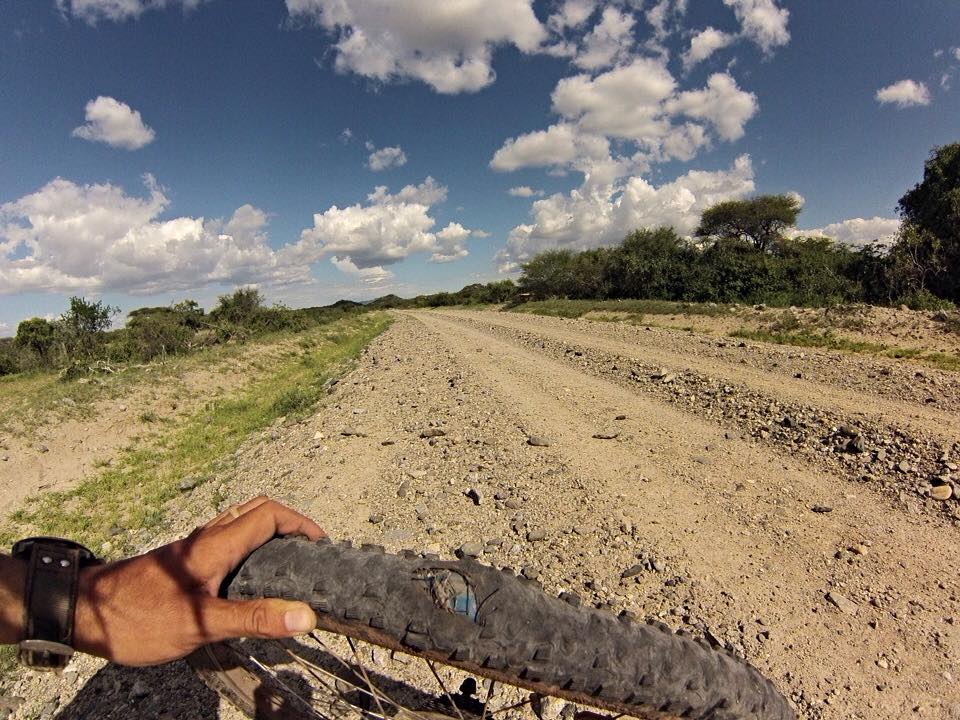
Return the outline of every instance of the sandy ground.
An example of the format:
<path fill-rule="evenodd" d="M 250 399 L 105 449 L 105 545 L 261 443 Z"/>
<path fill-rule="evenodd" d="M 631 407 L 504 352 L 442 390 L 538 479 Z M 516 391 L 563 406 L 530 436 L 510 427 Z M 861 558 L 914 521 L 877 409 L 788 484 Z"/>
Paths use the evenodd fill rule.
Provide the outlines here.
<path fill-rule="evenodd" d="M 216 360 L 201 364 L 196 357 L 186 359 L 183 370 L 167 372 L 160 366 L 118 396 L 93 401 L 90 408 L 79 408 L 74 404 L 61 406 L 34 418 L 35 411 L 0 404 L 0 414 L 24 416 L 9 423 L 15 432 L 0 433 L 0 517 L 19 506 L 28 496 L 41 492 L 67 489 L 116 455 L 121 449 L 142 438 L 164 429 L 164 420 L 192 415 L 201 404 L 225 395 L 249 381 L 257 372 L 255 365 L 283 353 L 293 342 L 275 344 L 250 344 L 242 357 Z M 123 378 L 106 376 L 92 380 L 107 384 L 121 382 Z M 18 424 L 32 428 L 26 431 L 16 431 Z M 107 386 L 103 395 L 111 395 Z"/>
<path fill-rule="evenodd" d="M 960 313 L 956 311 L 914 311 L 904 307 L 896 308 L 865 305 L 843 305 L 829 308 L 769 308 L 762 306 L 736 306 L 729 312 L 712 315 L 687 313 L 667 314 L 645 314 L 640 322 L 674 328 L 691 328 L 697 332 L 725 335 L 742 329 L 771 331 L 784 330 L 785 320 L 791 330 L 804 330 L 814 333 L 830 332 L 837 337 L 859 342 L 877 343 L 893 347 L 952 354 L 960 354 Z M 584 314 L 585 319 L 604 320 L 616 318 L 637 320 L 628 312 L 603 310 Z"/>
<path fill-rule="evenodd" d="M 946 373 L 919 393 L 900 395 L 879 371 L 891 363 L 824 354 L 782 358 L 780 348 L 697 347 L 687 334 L 496 313 L 415 312 L 399 314 L 398 321 L 365 352 L 357 368 L 339 383 L 315 415 L 302 423 L 280 425 L 250 439 L 232 459 L 230 485 L 205 484 L 172 505 L 172 539 L 208 514 L 212 492 L 223 492 L 228 503 L 266 492 L 314 516 L 336 537 L 451 555 L 466 540 L 485 543 L 484 563 L 529 569 L 551 593 L 570 589 L 592 602 L 660 618 L 673 627 L 711 636 L 746 657 L 781 688 L 805 719 L 960 718 L 960 531 L 956 500 L 939 503 L 917 492 L 904 502 L 885 485 L 854 482 L 829 462 L 751 434 L 740 417 L 693 411 L 640 383 L 627 384 L 599 370 L 612 352 L 709 373 L 760 403 L 779 395 L 857 422 L 909 428 L 941 464 L 959 461 L 960 417 L 957 404 L 923 401 L 933 387 L 943 397 L 954 397 L 957 381 Z M 196 682 L 182 663 L 150 671 L 127 670 L 79 658 L 69 679 L 55 682 L 27 672 L 2 692 L 27 699 L 13 717 L 98 718 L 234 718 L 234 713 Z M 658 569 L 620 580 L 639 555 L 656 559 Z M 546 528 L 547 541 L 526 542 L 529 527 Z M 843 379 L 867 373 L 883 381 L 853 385 Z M 419 436 L 431 425 L 447 433 L 430 441 Z M 550 438 L 549 447 L 530 447 L 531 434 Z M 825 598 L 830 592 L 849 600 L 842 610 Z M 612 428 L 620 432 L 614 440 L 593 437 Z M 478 505 L 464 494 L 472 487 L 482 494 Z M 574 353 L 556 352 L 565 343 Z"/>

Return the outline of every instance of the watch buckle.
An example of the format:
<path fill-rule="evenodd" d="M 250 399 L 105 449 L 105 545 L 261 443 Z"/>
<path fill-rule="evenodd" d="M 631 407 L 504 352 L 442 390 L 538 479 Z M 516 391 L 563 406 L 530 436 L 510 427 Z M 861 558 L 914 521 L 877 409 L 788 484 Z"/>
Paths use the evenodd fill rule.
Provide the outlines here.
<path fill-rule="evenodd" d="M 74 649 L 67 645 L 51 641 L 36 639 L 21 640 L 18 646 L 20 660 L 34 669 L 62 669 L 74 654 Z"/>

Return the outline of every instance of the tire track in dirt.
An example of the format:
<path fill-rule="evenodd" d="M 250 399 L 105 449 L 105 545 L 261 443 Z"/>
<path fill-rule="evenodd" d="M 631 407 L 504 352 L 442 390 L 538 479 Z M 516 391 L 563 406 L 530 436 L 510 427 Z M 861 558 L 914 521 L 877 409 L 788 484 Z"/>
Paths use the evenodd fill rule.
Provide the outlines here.
<path fill-rule="evenodd" d="M 741 636 L 750 658 L 804 699 L 820 700 L 807 708 L 811 717 L 901 716 L 919 707 L 943 709 L 960 701 L 960 695 L 941 674 L 948 657 L 956 663 L 956 639 L 944 618 L 957 613 L 957 559 L 949 553 L 934 557 L 929 547 L 954 547 L 960 536 L 951 525 L 890 512 L 887 501 L 865 487 L 852 491 L 832 476 L 808 468 L 794 459 L 736 439 L 726 439 L 716 426 L 535 353 L 440 314 L 416 314 L 469 367 L 528 420 L 530 431 L 555 437 L 555 451 L 587 487 L 618 501 L 638 531 L 638 540 L 666 549 L 673 564 L 691 579 L 683 613 L 701 615 L 712 627 L 747 629 Z M 846 616 L 823 600 L 830 590 L 858 602 L 857 616 Z M 618 414 L 627 414 L 618 440 L 595 440 L 591 436 Z M 849 554 L 845 548 L 870 543 L 866 555 Z M 810 513 L 813 504 L 833 506 L 832 514 Z M 594 570 L 613 583 L 616 574 L 601 566 Z M 772 640 L 752 641 L 768 630 Z M 953 638 L 943 653 L 943 637 Z M 570 521 L 558 516 L 558 527 Z"/>
<path fill-rule="evenodd" d="M 653 617 L 741 652 L 798 704 L 804 720 L 848 720 L 885 717 L 960 718 L 960 692 L 956 683 L 960 654 L 955 623 L 958 616 L 958 531 L 939 518 L 891 512 L 887 499 L 865 486 L 851 486 L 788 455 L 729 436 L 711 421 L 512 342 L 508 338 L 441 313 L 401 313 L 395 325 L 375 340 L 309 418 L 289 419 L 250 438 L 214 478 L 171 502 L 166 540 L 179 537 L 218 508 L 266 492 L 317 518 L 333 537 L 449 555 L 466 540 L 483 544 L 482 563 L 519 568 L 540 580 L 548 592 L 573 591 L 594 604 Z M 129 693 L 141 674 L 80 658 L 81 682 L 61 691 L 57 720 L 80 720 L 93 708 L 104 718 L 167 713 L 186 720 L 215 716 L 207 700 L 157 693 L 134 701 Z M 55 686 L 46 681 L 17 691 L 32 698 L 23 711 L 40 712 Z M 832 589 L 856 603 L 856 616 L 843 614 L 823 597 Z M 621 571 L 639 562 L 638 552 L 657 564 L 621 581 Z M 550 447 L 527 446 L 527 432 L 553 437 Z M 592 435 L 613 425 L 620 428 L 616 440 L 594 439 Z M 180 664 L 159 671 L 188 682 Z M 471 487 L 481 491 L 483 501 L 475 505 L 464 493 Z M 813 503 L 833 505 L 832 513 L 810 513 Z M 547 530 L 543 541 L 527 540 L 531 528 Z M 845 549 L 867 543 L 864 556 Z M 221 704 L 219 718 L 237 715 Z M 443 430 L 434 437 L 421 437 L 426 429 Z"/>
<path fill-rule="evenodd" d="M 749 386 L 768 394 L 853 415 L 870 415 L 888 418 L 896 418 L 897 422 L 951 442 L 960 438 L 960 420 L 956 413 L 880 394 L 874 394 L 849 389 L 842 381 L 825 375 L 816 381 L 795 378 L 781 372 L 771 372 L 753 367 L 737 360 L 727 360 L 701 355 L 694 351 L 681 353 L 656 345 L 626 341 L 615 334 L 619 328 L 609 328 L 603 323 L 581 321 L 577 322 L 541 316 L 477 311 L 443 311 L 459 319 L 539 335 L 554 341 L 580 345 L 671 368 L 690 368 L 698 372 Z M 831 357 L 839 368 L 844 365 L 842 356 L 834 353 Z M 938 371 L 926 370 L 929 374 L 936 375 Z M 878 370 L 886 365 L 877 363 Z"/>

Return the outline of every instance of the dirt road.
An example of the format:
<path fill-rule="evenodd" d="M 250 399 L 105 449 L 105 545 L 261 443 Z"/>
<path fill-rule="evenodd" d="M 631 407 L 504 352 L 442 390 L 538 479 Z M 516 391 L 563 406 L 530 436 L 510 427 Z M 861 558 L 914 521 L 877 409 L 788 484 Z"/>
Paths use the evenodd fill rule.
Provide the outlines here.
<path fill-rule="evenodd" d="M 746 656 L 794 701 L 802 718 L 960 718 L 960 533 L 956 502 L 923 498 L 922 482 L 908 472 L 890 475 L 887 461 L 827 446 L 822 452 L 800 444 L 789 433 L 801 428 L 810 437 L 838 419 L 861 430 L 848 438 L 888 447 L 895 470 L 900 452 L 912 452 L 913 464 L 953 478 L 959 415 L 934 403 L 899 401 L 884 383 L 874 395 L 838 382 L 847 359 L 830 359 L 837 372 L 806 380 L 762 371 L 760 361 L 752 365 L 641 343 L 610 328 L 493 313 L 407 312 L 366 350 L 358 367 L 336 387 L 309 421 L 280 426 L 251 439 L 234 458 L 219 486 L 210 482 L 178 501 L 171 538 L 210 512 L 212 492 L 231 502 L 265 491 L 321 519 L 332 536 L 451 555 L 465 541 L 481 542 L 486 549 L 480 560 L 536 576 L 549 593 L 570 589 L 586 601 L 659 618 Z M 133 693 L 138 674 L 83 666 L 80 690 L 67 688 L 59 701 L 58 718 L 123 717 L 132 702 L 146 718 L 170 712 L 167 676 L 150 676 L 147 693 Z M 730 403 L 749 401 L 782 414 L 784 406 L 797 415 L 794 424 L 759 432 L 751 412 L 725 412 Z M 190 690 L 176 710 L 177 717 L 210 717 L 209 696 Z M 648 360 L 678 374 L 675 382 L 649 381 L 636 373 Z M 700 372 L 720 387 L 717 395 L 692 391 Z M 546 540 L 528 542 L 527 531 L 544 528 Z M 647 569 L 622 580 L 624 570 L 639 563 Z M 529 446 L 532 434 L 547 440 L 547 446 Z M 431 426 L 445 433 L 422 437 Z"/>

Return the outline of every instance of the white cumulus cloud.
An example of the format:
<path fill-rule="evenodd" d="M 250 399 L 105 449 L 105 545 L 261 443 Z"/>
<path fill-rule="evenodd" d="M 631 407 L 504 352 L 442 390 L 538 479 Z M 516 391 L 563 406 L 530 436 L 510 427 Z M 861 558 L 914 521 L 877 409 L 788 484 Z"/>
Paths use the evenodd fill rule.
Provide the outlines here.
<path fill-rule="evenodd" d="M 926 106 L 930 104 L 930 94 L 928 88 L 923 82 L 919 82 L 909 79 L 904 79 L 877 90 L 875 97 L 880 104 L 893 104 L 900 108 L 916 106 Z"/>
<path fill-rule="evenodd" d="M 564 0 L 559 9 L 549 16 L 547 23 L 551 30 L 561 34 L 568 28 L 578 28 L 587 22 L 596 9 L 598 0 Z"/>
<path fill-rule="evenodd" d="M 713 126 L 720 138 L 730 141 L 738 139 L 744 135 L 744 125 L 757 111 L 756 95 L 741 90 L 734 79 L 727 73 L 715 73 L 708 78 L 707 86 L 703 89 L 682 92 L 666 104 L 669 112 L 709 122 Z"/>
<path fill-rule="evenodd" d="M 769 53 L 776 47 L 787 45 L 790 39 L 790 34 L 787 28 L 789 16 L 789 10 L 778 6 L 776 0 L 723 0 L 724 4 L 733 9 L 736 17 L 740 24 L 742 35 L 756 43 L 764 52 Z"/>
<path fill-rule="evenodd" d="M 541 197 L 545 194 L 543 190 L 536 190 L 528 186 L 517 186 L 509 189 L 508 194 L 514 197 L 528 198 L 533 197 Z"/>
<path fill-rule="evenodd" d="M 373 150 L 368 157 L 367 166 L 371 171 L 377 172 L 404 165 L 407 161 L 407 156 L 399 146 L 387 147 L 374 149 L 369 144 L 367 148 Z"/>
<path fill-rule="evenodd" d="M 716 51 L 727 47 L 736 41 L 736 36 L 716 29 L 711 26 L 704 29 L 692 37 L 689 49 L 682 56 L 683 67 L 688 70 L 713 55 Z"/>
<path fill-rule="evenodd" d="M 309 265 L 326 256 L 337 257 L 337 267 L 347 268 L 346 261 L 359 270 L 388 266 L 417 253 L 429 254 L 433 262 L 447 262 L 469 254 L 463 243 L 472 232 L 458 223 L 451 223 L 439 231 L 433 231 L 437 221 L 430 214 L 432 203 L 446 198 L 446 189 L 429 177 L 421 185 L 405 187 L 396 194 L 390 194 L 385 187 L 378 187 L 368 196 L 369 204 L 357 204 L 342 208 L 335 206 L 314 215 L 313 226 L 302 231 L 299 241 L 278 251 L 280 263 L 292 265 Z"/>
<path fill-rule="evenodd" d="M 72 136 L 94 142 L 101 142 L 111 146 L 131 150 L 139 149 L 151 143 L 155 138 L 155 131 L 144 123 L 139 111 L 133 110 L 130 106 L 111 97 L 100 96 L 86 104 L 85 111 L 86 123 L 73 129 Z"/>
<path fill-rule="evenodd" d="M 417 185 L 406 185 L 401 190 L 394 194 L 389 193 L 387 186 L 376 186 L 373 192 L 368 195 L 367 198 L 372 204 L 411 203 L 431 206 L 444 202 L 447 197 L 448 188 L 438 183 L 433 177 L 427 176 L 423 182 Z"/>
<path fill-rule="evenodd" d="M 304 271 L 297 267 L 278 269 L 276 255 L 266 243 L 267 214 L 251 205 L 240 206 L 229 220 L 206 220 L 201 217 L 178 217 L 167 220 L 158 219 L 170 204 L 165 192 L 150 175 L 145 177 L 146 197 L 128 196 L 123 189 L 109 183 L 81 185 L 58 177 L 35 192 L 0 206 L 0 293 L 36 292 L 113 292 L 148 293 L 193 288 L 215 283 L 243 283 L 269 280 L 295 282 L 305 279 Z"/>
<path fill-rule="evenodd" d="M 136 197 L 109 183 L 82 185 L 58 177 L 33 193 L 0 206 L 0 295 L 25 292 L 118 292 L 150 294 L 200 288 L 209 285 L 255 283 L 274 286 L 312 283 L 311 265 L 324 258 L 365 285 L 380 284 L 393 277 L 384 267 L 417 253 L 427 254 L 432 262 L 449 262 L 467 255 L 466 242 L 469 237 L 483 237 L 482 231 L 473 231 L 454 221 L 436 232 L 430 206 L 446 199 L 447 189 L 428 176 L 420 185 L 409 185 L 394 194 L 379 186 L 368 197 L 368 204 L 339 208 L 335 206 L 315 215 L 313 226 L 302 231 L 299 240 L 274 249 L 267 236 L 268 212 L 248 204 L 241 206 L 227 219 L 180 216 L 161 221 L 170 204 L 166 193 L 150 175 L 145 176 L 146 196 Z"/>
<path fill-rule="evenodd" d="M 581 74 L 560 80 L 552 94 L 553 109 L 563 120 L 547 128 L 508 139 L 492 158 L 490 165 L 494 170 L 509 171 L 524 167 L 567 167 L 585 172 L 604 182 L 632 171 L 643 170 L 651 163 L 672 159 L 688 160 L 711 141 L 711 127 L 716 137 L 730 142 L 743 136 L 745 123 L 757 112 L 756 95 L 741 89 L 728 73 L 716 73 L 710 76 L 704 89 L 679 92 L 676 82 L 661 59 L 636 57 L 631 63 L 595 76 Z M 633 156 L 612 157 L 610 139 L 629 141 L 633 146 Z"/>
<path fill-rule="evenodd" d="M 380 285 L 394 277 L 394 273 L 380 266 L 374 266 L 362 268 L 357 267 L 349 258 L 339 258 L 333 255 L 330 260 L 332 265 L 345 274 L 356 276 L 363 283 L 369 285 Z"/>
<path fill-rule="evenodd" d="M 853 218 L 829 224 L 819 228 L 799 230 L 792 232 L 796 236 L 821 236 L 830 238 L 839 243 L 858 248 L 875 242 L 883 246 L 892 244 L 900 227 L 901 221 L 895 218 L 887 218 L 876 216 L 872 218 Z"/>
<path fill-rule="evenodd" d="M 636 20 L 630 13 L 622 11 L 611 5 L 603 10 L 600 20 L 583 40 L 582 48 L 572 60 L 575 65 L 586 70 L 596 70 L 624 62 L 629 59 L 634 43 L 633 30 Z"/>
<path fill-rule="evenodd" d="M 351 72 L 380 81 L 411 79 L 422 81 L 438 92 L 449 94 L 478 91 L 495 80 L 491 56 L 498 45 L 512 45 L 527 53 L 535 52 L 548 35 L 534 13 L 531 0 L 458 0 L 454 2 L 430 0 L 350 0 L 286 0 L 288 11 L 295 20 L 316 23 L 334 36 L 335 68 L 342 72 Z"/>
<path fill-rule="evenodd" d="M 56 0 L 56 5 L 62 14 L 72 16 L 94 25 L 101 20 L 120 22 L 137 18 L 147 10 L 157 10 L 178 5 L 185 10 L 192 10 L 206 0 Z"/>
<path fill-rule="evenodd" d="M 617 243 L 635 229 L 665 225 L 674 227 L 682 234 L 692 234 L 704 209 L 721 201 L 743 197 L 754 191 L 753 170 L 749 155 L 739 157 L 729 169 L 713 172 L 692 170 L 670 182 L 656 187 L 642 177 L 631 177 L 620 183 L 597 187 L 586 184 L 568 194 L 556 194 L 533 203 L 531 210 L 532 222 L 516 226 L 510 233 L 505 248 L 495 256 L 501 270 L 508 271 L 542 251 L 558 248 L 584 249 Z"/>
<path fill-rule="evenodd" d="M 579 133 L 575 126 L 565 123 L 550 126 L 545 130 L 531 132 L 513 139 L 508 139 L 501 148 L 497 150 L 489 165 L 494 169 L 500 171 L 510 171 L 525 167 L 531 167 L 567 164 L 581 157 L 588 157 L 599 160 L 609 155 L 609 143 L 603 138 Z"/>

